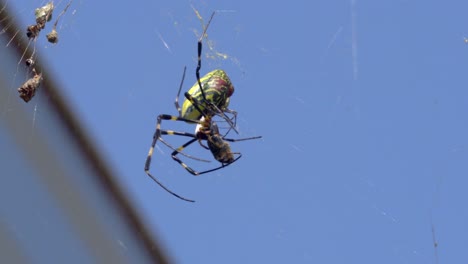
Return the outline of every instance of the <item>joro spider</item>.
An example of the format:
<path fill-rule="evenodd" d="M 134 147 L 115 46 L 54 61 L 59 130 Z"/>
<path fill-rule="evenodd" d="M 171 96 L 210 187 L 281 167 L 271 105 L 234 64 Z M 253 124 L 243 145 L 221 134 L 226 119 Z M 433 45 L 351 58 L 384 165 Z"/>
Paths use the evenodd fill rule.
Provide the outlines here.
<path fill-rule="evenodd" d="M 200 78 L 202 43 L 203 38 L 210 23 L 215 13 L 213 12 L 207 25 L 198 41 L 198 62 L 196 72 L 197 82 L 189 91 L 184 94 L 186 98 L 181 109 L 179 105 L 178 100 L 185 76 L 186 68 L 184 68 L 184 72 L 175 103 L 179 116 L 175 116 L 164 114 L 158 115 L 156 129 L 153 139 L 145 164 L 145 171 L 147 175 L 161 187 L 171 194 L 185 201 L 194 202 L 194 200 L 185 198 L 175 193 L 166 187 L 156 178 L 149 171 L 152 157 L 156 144 L 158 140 L 174 150 L 171 155 L 173 159 L 177 162 L 190 173 L 195 176 L 218 170 L 227 166 L 238 160 L 242 155 L 238 152 L 232 152 L 228 142 L 234 142 L 261 138 L 261 136 L 238 139 L 231 139 L 225 137 L 232 128 L 236 131 L 236 118 L 237 114 L 235 111 L 228 109 L 229 99 L 235 90 L 225 71 L 218 69 L 211 72 Z M 188 166 L 177 157 L 178 153 L 190 158 L 201 160 L 190 156 L 181 151 L 197 140 L 201 146 L 211 151 L 215 159 L 221 163 L 219 167 L 201 172 L 197 172 Z M 183 121 L 188 123 L 197 125 L 195 134 L 161 129 L 161 120 Z M 176 135 L 181 136 L 193 138 L 178 148 L 174 148 L 161 137 L 163 135 Z M 216 115 L 220 116 L 229 123 L 230 127 L 224 136 L 221 136 L 217 125 L 211 118 Z M 201 142 L 205 139 L 208 143 L 207 147 Z M 231 119 L 224 114 L 229 113 L 233 115 Z"/>

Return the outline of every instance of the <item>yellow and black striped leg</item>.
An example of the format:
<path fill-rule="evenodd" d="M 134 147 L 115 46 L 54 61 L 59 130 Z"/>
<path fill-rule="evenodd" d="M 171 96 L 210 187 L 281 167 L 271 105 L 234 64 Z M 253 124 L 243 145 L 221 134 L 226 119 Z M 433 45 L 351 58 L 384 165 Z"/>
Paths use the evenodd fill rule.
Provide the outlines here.
<path fill-rule="evenodd" d="M 210 147 L 210 150 L 215 158 L 220 161 L 222 165 L 216 168 L 208 170 L 202 172 L 198 172 L 198 176 L 199 175 L 215 171 L 226 167 L 232 164 L 242 157 L 242 154 L 238 152 L 231 152 L 229 145 L 223 141 L 234 142 L 257 139 L 261 138 L 261 136 L 252 137 L 246 138 L 235 139 L 225 138 L 218 137 L 218 128 L 214 122 L 211 127 L 213 133 L 210 138 L 207 139 Z M 239 155 L 234 159 L 226 162 L 226 160 L 218 159 L 221 157 L 230 156 L 230 155 L 234 156 L 235 155 Z"/>
<path fill-rule="evenodd" d="M 195 120 L 191 120 L 174 116 L 168 115 L 163 114 L 158 116 L 157 121 L 156 130 L 154 134 L 152 143 L 148 153 L 147 159 L 146 160 L 144 169 L 146 174 L 155 182 L 162 188 L 167 191 L 167 192 L 180 199 L 190 202 L 194 202 L 195 201 L 181 196 L 175 193 L 166 187 L 155 177 L 149 172 L 151 163 L 152 156 L 158 139 L 161 139 L 161 135 L 167 133 L 167 131 L 161 130 L 161 124 L 162 120 L 184 121 L 187 122 L 196 124 L 199 122 Z"/>
<path fill-rule="evenodd" d="M 173 159 L 177 162 L 185 169 L 190 173 L 195 176 L 201 175 L 199 173 L 188 166 L 182 161 L 177 157 L 177 154 L 181 153 L 183 149 L 190 145 L 194 142 L 198 140 L 199 139 L 195 137 L 184 144 L 178 148 L 173 151 L 171 155 Z"/>
<path fill-rule="evenodd" d="M 222 165 L 213 169 L 208 170 L 200 172 L 194 170 L 177 157 L 177 155 L 183 151 L 186 147 L 190 145 L 194 142 L 198 140 L 197 138 L 194 138 L 175 150 L 172 154 L 172 158 L 176 161 L 184 168 L 190 173 L 195 176 L 198 176 L 207 173 L 215 171 L 228 166 L 238 160 L 242 155 L 239 153 L 231 153 L 234 154 L 238 154 L 239 156 L 230 163 L 221 163 Z"/>
<path fill-rule="evenodd" d="M 233 129 L 237 134 L 238 132 L 235 122 L 234 124 L 231 119 L 224 114 L 224 111 L 220 110 L 217 106 L 209 101 L 206 96 L 201 82 L 200 73 L 202 58 L 201 60 L 202 54 L 202 43 L 207 31 L 210 24 L 216 12 L 213 12 L 207 24 L 204 28 L 203 32 L 198 41 L 197 54 L 198 55 L 196 73 L 197 82 L 199 86 L 199 89 L 202 95 L 204 103 L 208 109 L 204 110 L 211 114 L 209 115 L 215 114 L 220 116 L 230 125 L 230 129 Z M 185 93 L 185 97 L 196 107 L 198 111 L 203 114 L 198 106 L 198 105 L 202 105 L 198 101 L 194 100 L 194 98 L 187 93 Z"/>
<path fill-rule="evenodd" d="M 153 136 L 153 140 L 145 163 L 145 171 L 148 175 L 150 173 L 149 172 L 151 161 L 152 156 L 158 139 L 161 139 L 161 134 L 167 134 L 167 131 L 161 130 L 161 124 L 162 120 L 184 121 L 190 123 L 197 124 L 200 122 L 195 120 L 191 120 L 183 118 L 170 115 L 162 114 L 157 117 L 157 121 L 156 130 Z M 193 137 L 194 135 L 192 134 L 187 135 Z"/>
<path fill-rule="evenodd" d="M 180 152 L 180 154 L 188 158 L 202 162 L 207 162 L 207 163 L 211 162 L 211 161 L 204 159 L 192 156 L 192 155 L 187 154 L 183 152 Z M 176 148 L 167 142 L 165 141 L 163 137 L 160 137 L 159 140 L 161 142 L 174 151 L 175 150 L 177 150 L 177 148 Z M 176 135 L 178 134 L 170 133 L 166 135 Z M 172 132 L 174 131 L 169 131 Z"/>
<path fill-rule="evenodd" d="M 197 82 L 198 82 L 201 93 L 205 101 L 206 101 L 206 97 L 203 89 L 202 88 L 201 82 L 200 79 L 201 59 L 202 51 L 202 43 L 203 39 L 205 36 L 208 28 L 215 14 L 215 12 L 213 12 L 208 22 L 203 31 L 203 32 L 198 41 L 198 61 L 196 70 L 196 74 Z"/>
<path fill-rule="evenodd" d="M 161 130 L 161 135 L 172 135 L 189 137 L 194 138 L 196 137 L 196 135 L 191 133 L 184 132 L 180 132 L 169 130 Z M 188 158 L 199 161 L 204 162 L 211 162 L 211 161 L 195 157 L 187 154 L 183 152 L 178 152 L 182 155 Z M 164 140 L 163 137 L 159 137 L 159 141 L 161 142 L 174 151 L 178 149 L 176 148 Z M 209 148 L 203 145 L 202 146 L 207 149 Z"/>

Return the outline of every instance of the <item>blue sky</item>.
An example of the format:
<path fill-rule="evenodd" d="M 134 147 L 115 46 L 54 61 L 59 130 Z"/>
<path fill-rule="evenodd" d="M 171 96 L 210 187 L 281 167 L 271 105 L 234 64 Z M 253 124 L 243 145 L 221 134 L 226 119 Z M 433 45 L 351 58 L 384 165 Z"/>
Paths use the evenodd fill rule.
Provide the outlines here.
<path fill-rule="evenodd" d="M 107 4 L 103 2 L 76 0 L 59 23 L 59 44 L 52 47 L 43 40 L 37 44 L 86 129 L 92 136 L 138 211 L 177 263 L 436 263 L 431 227 L 436 229 L 438 263 L 464 263 L 468 261 L 468 218 L 466 180 L 468 150 L 467 91 L 468 47 L 463 40 L 468 34 L 468 3 L 464 1 L 291 1 L 287 2 L 211 1 L 145 1 Z M 213 10 L 218 10 L 208 31 L 208 38 L 215 50 L 204 49 L 202 74 L 217 68 L 227 70 L 236 89 L 229 107 L 239 112 L 239 135 L 230 132 L 229 137 L 263 136 L 262 140 L 233 143 L 232 149 L 244 155 L 237 163 L 213 173 L 194 178 L 170 158 L 170 151 L 163 144 L 155 153 L 151 171 L 176 193 L 197 200 L 195 204 L 183 202 L 169 195 L 150 180 L 143 170 L 158 114 L 175 114 L 174 101 L 184 66 L 187 66 L 185 91 L 195 82 L 196 46 L 201 26 L 192 6 L 207 20 Z M 33 10 L 44 1 L 8 1 L 24 26 L 33 22 Z M 194 126 L 164 122 L 164 128 L 193 132 Z M 186 160 L 195 168 L 200 170 L 217 166 L 215 160 L 209 164 Z M 208 153 L 195 144 L 187 152 L 208 157 Z M 227 60 L 213 55 L 214 51 L 228 54 Z M 166 139 L 175 145 L 183 142 L 175 137 Z M 58 11 L 66 5 L 66 1 L 56 3 Z M 40 122 L 41 106 L 37 105 L 37 121 Z"/>

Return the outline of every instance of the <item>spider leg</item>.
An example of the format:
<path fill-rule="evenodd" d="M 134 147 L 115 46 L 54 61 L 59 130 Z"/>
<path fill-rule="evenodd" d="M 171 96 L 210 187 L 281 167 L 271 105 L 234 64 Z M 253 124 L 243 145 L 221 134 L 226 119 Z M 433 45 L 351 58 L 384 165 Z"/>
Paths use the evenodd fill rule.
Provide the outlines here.
<path fill-rule="evenodd" d="M 198 41 L 198 62 L 196 70 L 197 83 L 198 82 L 201 93 L 205 101 L 206 101 L 206 97 L 204 91 L 203 91 L 200 79 L 201 60 L 202 48 L 202 43 L 203 39 L 205 36 L 208 28 L 215 14 L 215 12 L 213 12 L 207 24 L 204 28 L 204 30 Z"/>
<path fill-rule="evenodd" d="M 226 133 L 225 133 L 223 137 L 227 136 L 230 131 L 234 128 L 236 128 L 237 124 L 237 112 L 234 110 L 229 109 L 225 109 L 224 112 L 227 113 L 234 115 L 230 118 L 229 119 L 231 122 L 232 123 L 228 122 L 230 126 Z M 235 129 L 234 129 L 237 134 L 239 132 Z M 227 118 L 227 115 L 223 115 L 226 116 Z M 223 117 L 222 115 L 221 117 Z"/>
<path fill-rule="evenodd" d="M 200 172 L 194 170 L 187 165 L 181 160 L 176 156 L 184 149 L 188 146 L 195 142 L 195 141 L 200 139 L 195 138 L 187 142 L 180 147 L 175 150 L 171 155 L 174 160 L 176 161 L 184 168 L 190 173 L 195 176 L 199 176 L 200 175 L 218 170 L 228 166 L 236 161 L 241 158 L 242 154 L 237 152 L 231 154 L 238 154 L 239 156 L 230 163 L 222 163 L 222 165 L 213 169 L 208 170 Z"/>
<path fill-rule="evenodd" d="M 243 156 L 239 153 L 232 153 L 235 154 L 239 154 L 239 156 L 230 163 L 224 163 L 220 166 L 216 168 L 208 170 L 202 172 L 198 172 L 200 173 L 197 175 L 199 175 L 215 171 L 226 167 L 232 164 L 242 157 Z"/>
<path fill-rule="evenodd" d="M 174 135 L 190 137 L 194 138 L 197 136 L 194 134 L 184 132 L 180 132 L 169 130 L 161 130 L 161 135 Z M 211 161 L 195 157 L 190 155 L 183 152 L 179 152 L 179 153 L 188 158 L 203 162 L 211 162 Z M 178 149 L 174 147 L 163 139 L 162 137 L 157 138 L 164 144 L 168 147 L 174 151 Z"/>
<path fill-rule="evenodd" d="M 221 117 L 228 123 L 230 127 L 228 131 L 228 133 L 231 129 L 234 130 L 238 135 L 239 133 L 236 126 L 237 118 L 237 112 L 233 110 L 229 109 L 226 109 L 223 111 L 217 107 L 217 106 L 210 102 L 207 102 L 207 103 L 211 109 L 211 112 L 215 115 L 217 115 Z M 232 114 L 233 116 L 234 117 L 230 118 L 224 113 L 226 112 Z M 233 121 L 234 119 L 234 123 Z"/>
<path fill-rule="evenodd" d="M 233 110 L 227 109 L 226 108 L 226 112 L 233 114 L 233 118 L 230 118 L 223 113 L 220 109 L 213 104 L 206 101 L 206 105 L 209 109 L 202 111 L 200 106 L 203 104 L 196 98 L 187 92 L 185 92 L 184 95 L 192 104 L 198 111 L 201 115 L 207 119 L 212 116 L 215 115 L 221 116 L 230 126 L 230 128 L 228 132 L 232 129 L 233 129 L 238 133 L 237 129 L 235 128 L 236 124 L 232 122 L 232 120 L 236 120 L 233 122 L 237 122 L 237 112 Z"/>
<path fill-rule="evenodd" d="M 259 139 L 263 137 L 261 136 L 257 136 L 253 137 L 243 138 L 238 139 L 224 138 L 223 136 L 223 140 L 231 142 L 245 141 L 248 140 Z"/>
<path fill-rule="evenodd" d="M 184 66 L 184 69 L 183 74 L 179 88 L 177 95 L 175 99 L 175 106 L 179 114 L 180 117 L 181 115 L 181 108 L 179 104 L 179 98 L 181 90 L 183 86 L 185 76 L 186 72 L 186 66 Z"/>
<path fill-rule="evenodd" d="M 194 202 L 195 201 L 181 196 L 175 193 L 166 187 L 155 177 L 149 172 L 151 163 L 152 156 L 158 139 L 161 139 L 161 134 L 162 134 L 164 130 L 161 130 L 161 124 L 162 120 L 185 121 L 185 122 L 194 123 L 198 123 L 198 121 L 183 118 L 164 114 L 158 116 L 157 121 L 156 130 L 153 136 L 153 140 L 150 148 L 148 152 L 148 155 L 146 160 L 144 169 L 146 174 L 155 182 L 162 188 L 167 191 L 167 192 L 180 199 L 190 202 Z"/>
<path fill-rule="evenodd" d="M 206 106 L 211 113 L 216 114 L 220 116 L 227 121 L 233 130 L 237 133 L 238 133 L 238 131 L 231 119 L 227 117 L 221 109 L 220 109 L 214 104 L 207 100 L 204 90 L 202 86 L 200 76 L 202 49 L 202 45 L 203 39 L 205 36 L 209 26 L 215 14 L 215 12 L 213 12 L 207 24 L 204 28 L 204 30 L 198 41 L 197 52 L 198 50 L 198 55 L 196 72 L 196 76 L 199 87 L 201 93 Z M 186 92 L 185 96 L 189 99 Z M 198 106 L 196 110 L 199 110 Z M 191 100 L 192 104 L 195 104 L 192 102 Z"/>
<path fill-rule="evenodd" d="M 146 171 L 147 175 L 162 188 L 167 191 L 167 192 L 180 199 L 186 201 L 191 202 L 195 202 L 195 201 L 181 196 L 175 193 L 166 187 L 156 178 L 148 171 Z"/>
<path fill-rule="evenodd" d="M 190 173 L 195 176 L 197 176 L 201 174 L 191 168 L 187 165 L 181 160 L 177 157 L 177 154 L 181 153 L 182 150 L 193 143 L 194 142 L 198 140 L 199 139 L 195 137 L 184 144 L 172 152 L 171 157 L 177 162 L 185 169 Z"/>
<path fill-rule="evenodd" d="M 182 155 L 188 158 L 202 162 L 206 162 L 208 163 L 212 161 L 204 159 L 203 159 L 195 157 L 191 155 L 187 154 L 183 152 L 178 152 Z M 176 148 L 167 142 L 161 137 L 159 140 L 161 142 L 174 151 L 178 149 Z M 172 133 L 171 135 L 173 135 Z"/>
<path fill-rule="evenodd" d="M 206 117 L 205 111 L 202 111 L 200 106 L 203 104 L 200 102 L 194 97 L 187 92 L 185 92 L 184 95 L 185 96 L 187 100 L 189 100 L 192 104 L 199 112 L 203 117 Z"/>
<path fill-rule="evenodd" d="M 194 97 L 193 96 L 186 92 L 184 95 L 192 104 L 202 115 L 202 119 L 197 123 L 200 124 L 204 122 L 206 122 L 206 120 L 211 120 L 211 117 L 206 115 L 201 109 L 199 106 L 200 106 L 200 102 Z M 206 149 L 210 149 L 202 143 L 200 138 L 199 142 L 200 146 L 201 146 Z"/>
<path fill-rule="evenodd" d="M 198 141 L 200 145 L 201 146 L 206 149 L 209 150 L 209 147 L 205 145 L 202 143 L 202 139 L 200 138 L 199 137 Z"/>

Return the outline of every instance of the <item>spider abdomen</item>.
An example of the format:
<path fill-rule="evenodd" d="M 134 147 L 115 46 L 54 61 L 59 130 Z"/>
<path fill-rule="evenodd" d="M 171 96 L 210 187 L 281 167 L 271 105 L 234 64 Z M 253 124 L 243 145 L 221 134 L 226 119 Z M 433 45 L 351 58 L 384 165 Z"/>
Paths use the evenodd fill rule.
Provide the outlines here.
<path fill-rule="evenodd" d="M 234 91 L 234 87 L 230 79 L 225 71 L 220 69 L 216 69 L 208 73 L 200 79 L 201 85 L 207 101 L 223 111 L 227 109 L 229 105 L 230 99 Z M 189 99 L 185 99 L 182 106 L 181 115 L 184 118 L 195 120 L 199 120 L 202 115 Z M 199 86 L 198 82 L 196 82 L 187 93 L 200 104 L 199 109 L 204 112 L 208 111 L 205 100 Z"/>

